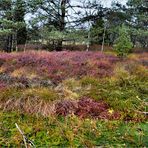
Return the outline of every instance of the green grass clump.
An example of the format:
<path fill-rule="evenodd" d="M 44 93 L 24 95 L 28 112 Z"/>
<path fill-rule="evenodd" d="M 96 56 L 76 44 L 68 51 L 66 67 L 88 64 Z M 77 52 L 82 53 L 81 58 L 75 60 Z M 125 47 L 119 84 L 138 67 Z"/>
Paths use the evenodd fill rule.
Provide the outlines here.
<path fill-rule="evenodd" d="M 53 89 L 45 88 L 39 87 L 41 88 L 32 88 L 20 89 L 10 88 L 3 91 L 0 95 L 0 109 L 4 111 L 18 111 L 24 113 L 32 114 L 37 115 L 50 116 L 48 115 L 54 114 L 54 102 L 57 100 L 59 100 L 59 96 Z"/>
<path fill-rule="evenodd" d="M 96 78 L 92 77 L 83 77 L 80 81 L 83 87 L 84 86 L 89 85 L 93 85 L 94 86 L 99 85 L 100 81 Z"/>
<path fill-rule="evenodd" d="M 6 101 L 10 99 L 19 99 L 22 95 L 23 91 L 22 90 L 10 87 L 11 88 L 7 88 L 0 93 L 0 101 L 2 101 L 6 100 Z"/>
<path fill-rule="evenodd" d="M 8 88 L 4 90 L 2 90 L 4 91 L 0 93 L 0 100 L 2 101 L 6 100 L 6 101 L 10 99 L 14 99 L 14 101 L 21 98 L 21 99 L 32 98 L 38 98 L 42 100 L 50 102 L 51 101 L 53 101 L 59 99 L 59 97 L 57 93 L 53 90 L 45 87 L 46 88 L 42 87 L 38 88 L 32 88 L 20 89 L 9 87 L 11 88 Z"/>
<path fill-rule="evenodd" d="M 24 98 L 29 98 L 27 97 L 32 98 L 39 98 L 40 99 L 48 102 L 58 100 L 59 98 L 58 94 L 53 90 L 45 87 L 44 88 L 42 87 L 40 88 L 31 88 L 24 90 L 23 95 Z"/>
<path fill-rule="evenodd" d="M 147 137 L 148 129 L 146 125 L 148 123 L 135 123 L 131 122 L 127 123 L 120 121 L 102 121 L 90 119 L 80 119 L 73 115 L 65 117 L 51 117 L 43 118 L 42 116 L 38 116 L 38 117 L 20 113 L 12 112 L 0 112 L 0 119 L 1 122 L 0 127 L 0 147 L 23 147 L 24 145 L 22 137 L 16 128 L 14 123 L 17 123 L 24 132 L 28 139 L 33 141 L 36 147 L 91 147 L 95 146 L 112 147 L 148 147 L 147 141 Z"/>

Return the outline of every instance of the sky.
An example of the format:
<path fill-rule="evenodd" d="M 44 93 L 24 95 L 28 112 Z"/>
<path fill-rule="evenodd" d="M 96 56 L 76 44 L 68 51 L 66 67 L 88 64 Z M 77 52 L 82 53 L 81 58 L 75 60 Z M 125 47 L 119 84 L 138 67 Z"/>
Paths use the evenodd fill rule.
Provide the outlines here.
<path fill-rule="evenodd" d="M 118 2 L 124 5 L 125 3 L 126 5 L 127 0 L 99 0 L 102 4 L 103 5 L 106 7 L 110 7 L 112 2 Z M 27 14 L 25 18 L 26 22 L 28 22 L 32 16 L 33 15 Z M 76 5 L 79 4 L 80 0 L 71 0 L 72 4 Z M 94 0 L 89 0 L 92 1 Z"/>
<path fill-rule="evenodd" d="M 110 7 L 112 2 L 115 2 L 113 1 L 118 2 L 124 5 L 125 3 L 126 5 L 127 0 L 100 0 L 103 5 L 106 7 Z M 80 0 L 71 0 L 71 1 L 73 4 L 78 3 L 79 3 Z M 92 1 L 94 0 L 89 0 Z M 98 1 L 99 1 L 99 0 L 98 0 Z"/>
<path fill-rule="evenodd" d="M 127 0 L 102 0 L 102 4 L 107 7 L 110 7 L 112 2 L 114 1 L 117 2 L 115 1 L 119 2 L 124 5 L 125 3 L 126 5 Z"/>

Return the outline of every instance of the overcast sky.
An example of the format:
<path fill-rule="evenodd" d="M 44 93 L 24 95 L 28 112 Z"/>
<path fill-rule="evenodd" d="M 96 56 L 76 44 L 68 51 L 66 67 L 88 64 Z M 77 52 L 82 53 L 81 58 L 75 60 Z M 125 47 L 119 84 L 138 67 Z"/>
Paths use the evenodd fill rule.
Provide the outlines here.
<path fill-rule="evenodd" d="M 103 5 L 106 7 L 110 7 L 112 2 L 118 2 L 124 5 L 125 3 L 126 5 L 127 0 L 97 0 L 100 1 L 102 4 Z M 79 4 L 80 0 L 71 0 L 72 4 L 76 5 Z M 30 19 L 32 15 L 28 14 L 27 14 L 25 18 L 26 21 L 28 22 Z M 94 0 L 89 0 L 92 1 Z"/>
<path fill-rule="evenodd" d="M 126 4 L 127 0 L 103 0 L 101 1 L 104 6 L 109 7 L 111 6 L 111 4 L 113 1 L 118 2 L 122 4 Z"/>
<path fill-rule="evenodd" d="M 104 6 L 109 7 L 110 7 L 112 2 L 118 2 L 122 4 L 126 4 L 127 0 L 97 0 L 100 1 Z M 79 3 L 80 0 L 71 0 L 71 1 L 73 4 L 78 3 Z M 94 0 L 89 0 L 92 1 Z"/>

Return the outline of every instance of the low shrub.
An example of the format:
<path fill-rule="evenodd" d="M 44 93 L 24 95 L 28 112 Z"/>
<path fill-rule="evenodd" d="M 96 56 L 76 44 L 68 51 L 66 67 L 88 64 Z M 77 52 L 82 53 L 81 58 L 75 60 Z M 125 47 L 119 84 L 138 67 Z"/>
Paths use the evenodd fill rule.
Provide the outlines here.
<path fill-rule="evenodd" d="M 57 85 L 60 81 L 61 82 L 66 79 L 71 78 L 75 78 L 77 79 L 87 75 L 89 76 L 102 77 L 108 77 L 113 74 L 112 73 L 113 69 L 113 65 L 118 61 L 117 57 L 113 55 L 108 55 L 103 53 L 97 52 L 82 52 L 78 51 L 72 52 L 65 51 L 58 53 L 60 52 L 50 52 L 50 53 L 43 51 L 42 52 L 28 51 L 29 52 L 21 53 L 17 53 L 12 55 L 10 54 L 3 53 L 0 57 L 1 58 L 6 61 L 5 62 L 5 69 L 4 73 L 9 75 L 12 76 L 18 76 L 30 78 L 35 77 L 39 77 L 43 79 L 49 79 Z"/>

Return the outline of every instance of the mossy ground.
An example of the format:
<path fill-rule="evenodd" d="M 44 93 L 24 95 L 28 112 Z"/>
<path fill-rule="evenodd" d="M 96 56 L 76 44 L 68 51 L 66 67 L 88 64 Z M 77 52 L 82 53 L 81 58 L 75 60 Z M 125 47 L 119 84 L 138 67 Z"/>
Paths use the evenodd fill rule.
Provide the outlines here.
<path fill-rule="evenodd" d="M 95 146 L 110 147 L 147 147 L 148 145 L 147 141 L 148 131 L 147 122 L 140 123 L 132 122 L 125 122 L 117 120 L 115 121 L 103 120 L 83 119 L 83 120 L 73 115 L 65 117 L 48 117 L 44 118 L 39 116 L 37 117 L 19 113 L 17 112 L 0 112 L 1 126 L 1 134 L 0 143 L 1 147 L 20 147 L 24 145 L 23 140 L 20 134 L 16 128 L 14 123 L 17 123 L 24 132 L 29 139 L 32 140 L 37 147 L 91 147 Z"/>

